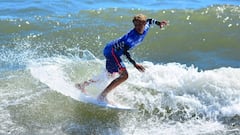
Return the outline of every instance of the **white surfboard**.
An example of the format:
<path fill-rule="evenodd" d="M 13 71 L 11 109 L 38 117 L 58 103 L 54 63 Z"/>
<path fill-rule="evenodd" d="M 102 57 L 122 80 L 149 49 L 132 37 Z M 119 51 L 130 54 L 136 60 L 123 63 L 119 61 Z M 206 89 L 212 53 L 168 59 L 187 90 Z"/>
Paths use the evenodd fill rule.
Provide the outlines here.
<path fill-rule="evenodd" d="M 105 102 L 99 101 L 95 98 L 89 95 L 83 94 L 81 98 L 82 98 L 85 103 L 87 103 L 103 108 L 108 109 L 123 110 L 127 110 L 132 111 L 130 110 L 135 110 L 135 109 L 124 105 L 118 104 L 116 103 L 112 104 Z"/>
<path fill-rule="evenodd" d="M 57 64 L 47 64 L 49 63 L 44 64 L 40 63 L 40 65 L 38 65 L 39 63 L 36 65 L 30 66 L 29 68 L 31 73 L 33 77 L 41 81 L 42 83 L 46 84 L 49 88 L 62 94 L 66 96 L 68 96 L 76 100 L 81 102 L 88 103 L 101 107 L 105 108 L 123 110 L 134 110 L 133 108 L 121 105 L 112 105 L 108 103 L 102 102 L 100 102 L 95 98 L 91 96 L 84 94 L 77 88 L 74 85 L 63 71 L 59 65 Z"/>

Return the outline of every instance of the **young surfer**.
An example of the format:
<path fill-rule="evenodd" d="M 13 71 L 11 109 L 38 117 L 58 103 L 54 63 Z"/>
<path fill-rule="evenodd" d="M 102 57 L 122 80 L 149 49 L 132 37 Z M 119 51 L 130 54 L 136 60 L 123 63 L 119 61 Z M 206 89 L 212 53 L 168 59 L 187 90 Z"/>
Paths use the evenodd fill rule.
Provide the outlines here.
<path fill-rule="evenodd" d="M 124 35 L 118 39 L 112 41 L 108 43 L 105 47 L 103 51 L 103 53 L 106 59 L 106 70 L 111 74 L 115 73 L 119 73 L 119 77 L 118 77 L 111 82 L 101 93 L 98 97 L 98 100 L 101 101 L 106 102 L 110 102 L 107 98 L 107 94 L 123 82 L 128 79 L 128 73 L 124 64 L 121 59 L 121 55 L 125 55 L 128 60 L 133 64 L 133 66 L 141 72 L 145 72 L 145 68 L 141 65 L 136 63 L 131 57 L 131 56 L 128 51 L 134 48 L 140 44 L 143 40 L 147 34 L 151 25 L 154 24 L 158 25 L 161 28 L 166 25 L 167 25 L 167 21 L 162 21 L 160 22 L 154 19 L 147 19 L 146 15 L 140 14 L 139 14 L 134 16 L 132 21 L 134 25 L 134 28 Z M 78 89 L 79 87 L 85 94 L 85 87 L 91 83 L 96 82 L 92 79 L 90 80 L 85 82 L 81 84 L 77 84 Z"/>

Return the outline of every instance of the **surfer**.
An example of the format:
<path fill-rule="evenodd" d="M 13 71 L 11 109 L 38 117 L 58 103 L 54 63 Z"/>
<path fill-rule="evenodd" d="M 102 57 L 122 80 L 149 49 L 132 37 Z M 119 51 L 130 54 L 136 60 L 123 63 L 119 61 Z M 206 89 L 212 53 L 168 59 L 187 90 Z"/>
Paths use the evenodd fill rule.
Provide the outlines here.
<path fill-rule="evenodd" d="M 147 19 L 147 18 L 144 14 L 139 14 L 134 16 L 132 21 L 134 25 L 134 28 L 124 35 L 118 39 L 112 41 L 107 44 L 106 45 L 103 51 L 103 53 L 106 59 L 106 70 L 111 74 L 115 73 L 119 73 L 119 77 L 118 77 L 111 82 L 101 93 L 98 97 L 99 102 L 100 101 L 109 102 L 107 98 L 107 94 L 123 82 L 128 79 L 128 73 L 124 64 L 121 59 L 121 55 L 125 55 L 128 60 L 133 64 L 133 66 L 141 72 L 145 72 L 145 68 L 141 65 L 135 62 L 128 51 L 134 48 L 140 44 L 143 40 L 147 34 L 151 25 L 154 24 L 158 25 L 161 28 L 166 25 L 167 25 L 167 22 L 163 20 L 161 22 L 154 19 Z M 81 89 L 86 94 L 85 87 L 91 83 L 95 82 L 95 81 L 91 79 L 91 80 L 85 82 L 81 84 L 77 84 L 77 87 Z"/>

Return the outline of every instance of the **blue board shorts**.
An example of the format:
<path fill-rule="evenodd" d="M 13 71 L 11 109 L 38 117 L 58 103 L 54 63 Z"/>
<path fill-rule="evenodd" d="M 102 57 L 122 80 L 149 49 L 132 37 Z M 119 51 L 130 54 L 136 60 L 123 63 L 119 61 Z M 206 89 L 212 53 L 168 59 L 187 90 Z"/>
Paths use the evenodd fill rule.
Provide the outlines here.
<path fill-rule="evenodd" d="M 111 52 L 107 53 L 104 54 L 104 55 L 106 59 L 106 68 L 108 72 L 112 74 L 112 73 L 121 71 L 122 70 L 126 70 L 126 68 L 120 57 L 121 56 L 116 55 L 114 49 L 112 48 Z"/>

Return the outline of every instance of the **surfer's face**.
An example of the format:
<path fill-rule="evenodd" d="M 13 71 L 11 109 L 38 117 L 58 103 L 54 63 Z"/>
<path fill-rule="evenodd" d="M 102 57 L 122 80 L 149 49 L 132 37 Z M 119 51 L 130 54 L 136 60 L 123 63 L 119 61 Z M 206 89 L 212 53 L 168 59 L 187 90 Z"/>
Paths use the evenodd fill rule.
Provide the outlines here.
<path fill-rule="evenodd" d="M 135 29 L 138 33 L 143 34 L 146 23 L 146 21 L 142 21 L 136 20 L 134 21 L 133 21 L 135 28 Z"/>

